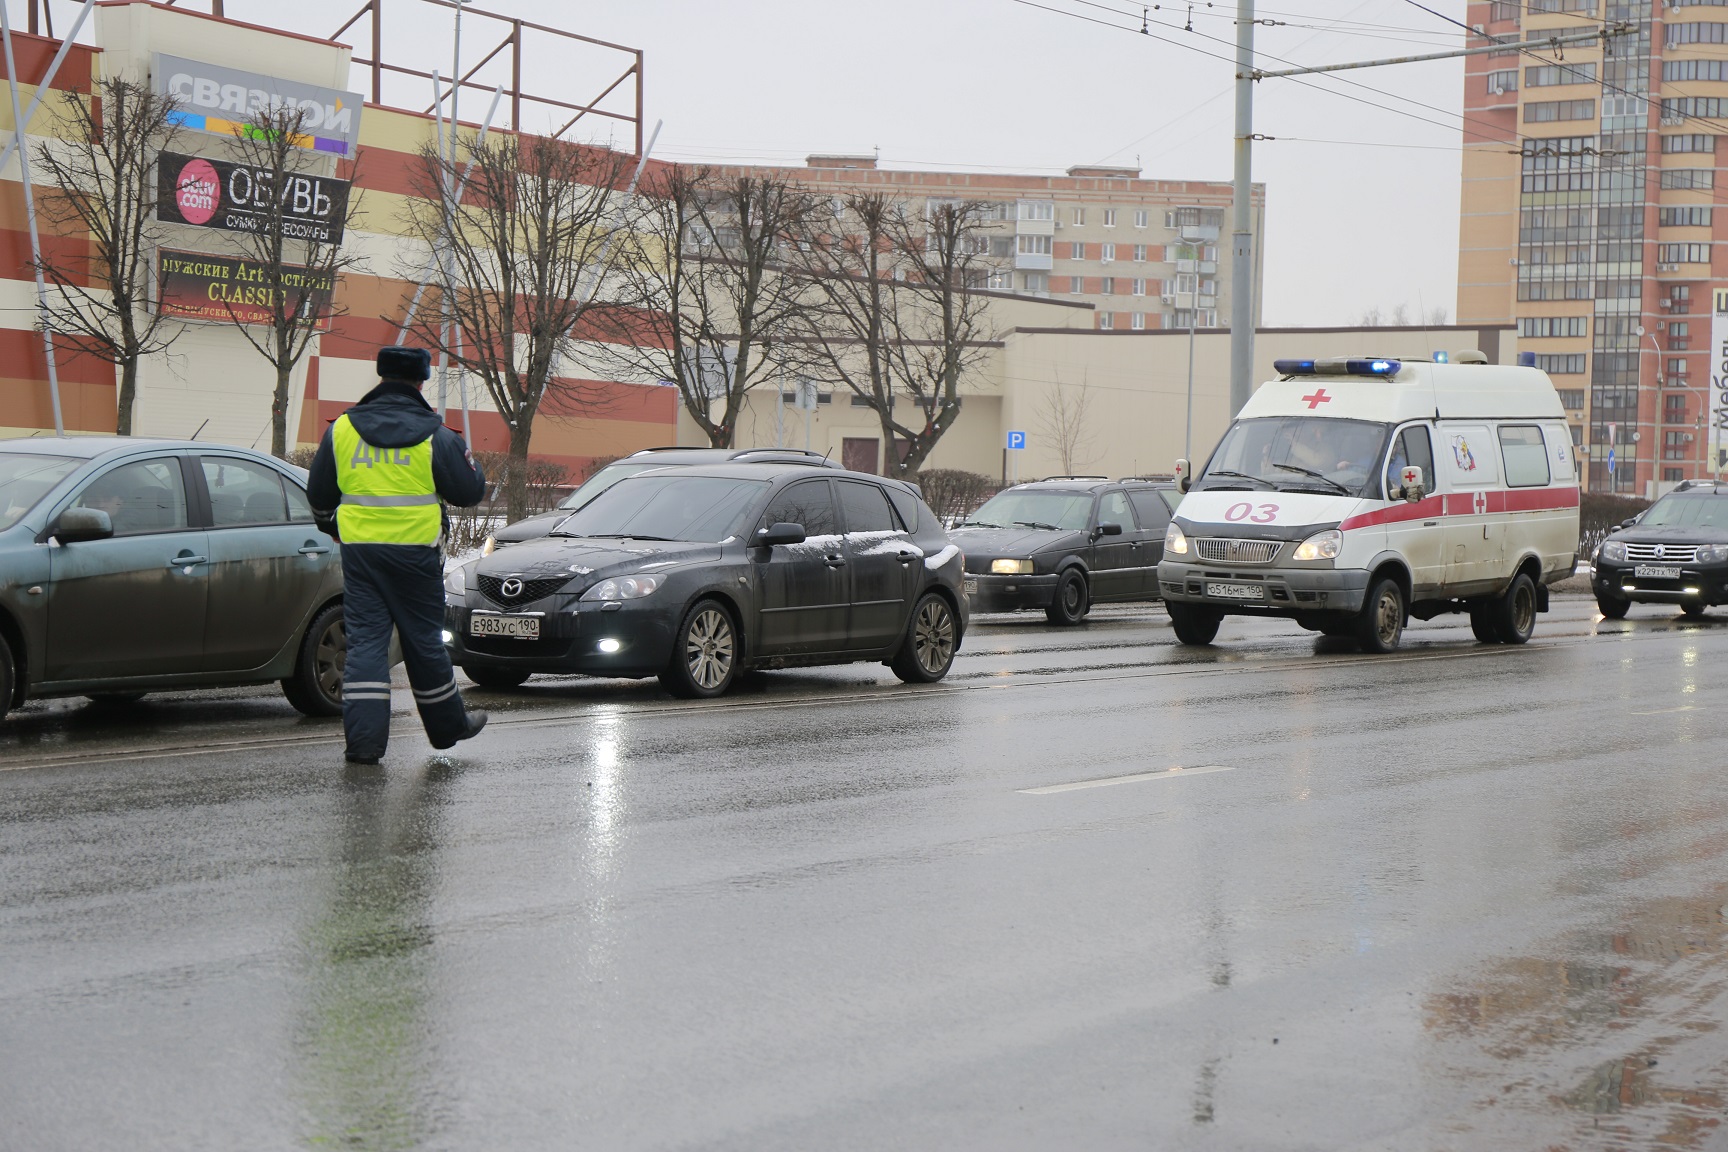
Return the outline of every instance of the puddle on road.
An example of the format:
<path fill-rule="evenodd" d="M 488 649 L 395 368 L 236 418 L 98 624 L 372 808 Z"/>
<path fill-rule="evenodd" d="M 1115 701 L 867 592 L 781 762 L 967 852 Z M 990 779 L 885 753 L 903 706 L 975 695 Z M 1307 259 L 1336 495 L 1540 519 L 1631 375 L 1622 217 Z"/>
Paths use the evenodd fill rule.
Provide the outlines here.
<path fill-rule="evenodd" d="M 1611 932 L 1581 931 L 1558 938 L 1544 955 L 1503 960 L 1455 991 L 1432 995 L 1424 1002 L 1424 1027 L 1441 1042 L 1449 1077 L 1485 1086 L 1475 1103 L 1483 1120 L 1510 1109 L 1540 1112 L 1572 1132 L 1571 1140 L 1546 1146 L 1553 1152 L 1563 1149 L 1720 1148 L 1728 1138 L 1728 1041 L 1721 1033 L 1728 1007 L 1728 883 L 1695 898 L 1658 900 L 1645 905 L 1631 921 Z"/>

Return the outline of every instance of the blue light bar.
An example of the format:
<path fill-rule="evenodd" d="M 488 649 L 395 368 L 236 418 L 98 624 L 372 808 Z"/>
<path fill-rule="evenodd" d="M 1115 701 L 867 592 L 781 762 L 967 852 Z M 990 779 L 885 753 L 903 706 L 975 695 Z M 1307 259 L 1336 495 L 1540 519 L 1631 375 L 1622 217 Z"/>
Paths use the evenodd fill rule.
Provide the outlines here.
<path fill-rule="evenodd" d="M 1396 376 L 1403 366 L 1400 360 L 1382 359 L 1333 357 L 1322 359 L 1293 359 L 1275 360 L 1273 369 L 1283 376 L 1345 375 L 1361 376 L 1389 377 Z"/>
<path fill-rule="evenodd" d="M 1530 367 L 1536 367 L 1536 354 L 1532 351 L 1521 351 L 1518 356 L 1518 362 L 1519 366 Z"/>
<path fill-rule="evenodd" d="M 1433 352 L 1433 362 L 1439 364 L 1445 364 L 1449 362 L 1449 355 L 1445 350 Z"/>

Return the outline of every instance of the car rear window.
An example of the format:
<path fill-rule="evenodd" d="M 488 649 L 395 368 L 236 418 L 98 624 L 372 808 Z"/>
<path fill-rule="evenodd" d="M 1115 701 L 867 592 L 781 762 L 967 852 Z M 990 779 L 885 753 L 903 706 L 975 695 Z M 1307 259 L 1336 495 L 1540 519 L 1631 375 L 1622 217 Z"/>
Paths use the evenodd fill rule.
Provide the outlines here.
<path fill-rule="evenodd" d="M 920 501 L 913 493 L 893 487 L 887 487 L 886 491 L 906 530 L 914 533 L 918 531 Z"/>
<path fill-rule="evenodd" d="M 56 485 L 81 463 L 80 459 L 31 453 L 0 453 L 0 531 L 12 527 Z"/>

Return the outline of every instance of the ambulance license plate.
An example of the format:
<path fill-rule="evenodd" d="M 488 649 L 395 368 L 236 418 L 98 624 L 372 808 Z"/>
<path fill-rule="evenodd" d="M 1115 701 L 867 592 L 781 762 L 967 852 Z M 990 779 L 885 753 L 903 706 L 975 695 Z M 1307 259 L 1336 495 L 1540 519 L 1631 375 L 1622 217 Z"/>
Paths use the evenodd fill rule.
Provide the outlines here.
<path fill-rule="evenodd" d="M 475 614 L 470 617 L 470 634 L 474 636 L 499 637 L 534 640 L 540 638 L 540 618 L 532 616 L 518 616 Z"/>
<path fill-rule="evenodd" d="M 965 577 L 963 583 L 963 592 L 969 596 L 978 594 L 978 582 L 976 577 Z"/>
<path fill-rule="evenodd" d="M 1205 586 L 1207 596 L 1242 600 L 1260 600 L 1265 598 L 1265 588 L 1259 585 L 1228 583 L 1208 583 Z"/>
<path fill-rule="evenodd" d="M 1640 564 L 1635 567 L 1634 574 L 1636 578 L 1677 579 L 1681 576 L 1681 566 L 1665 565 L 1652 565 Z"/>

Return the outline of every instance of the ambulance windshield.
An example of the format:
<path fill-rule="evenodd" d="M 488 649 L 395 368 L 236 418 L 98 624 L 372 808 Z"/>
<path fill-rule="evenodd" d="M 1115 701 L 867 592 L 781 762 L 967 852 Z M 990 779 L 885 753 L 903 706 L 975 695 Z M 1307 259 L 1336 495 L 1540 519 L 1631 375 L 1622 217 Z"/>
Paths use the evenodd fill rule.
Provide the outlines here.
<path fill-rule="evenodd" d="M 1355 497 L 1378 496 L 1376 480 L 1392 425 L 1364 421 L 1313 417 L 1273 417 L 1237 421 L 1228 431 L 1195 484 L 1199 490 L 1272 489 L 1291 491 L 1320 491 Z"/>

